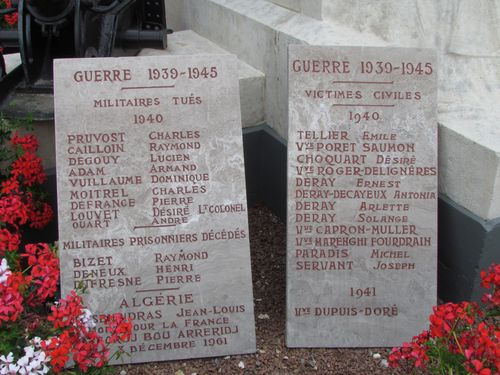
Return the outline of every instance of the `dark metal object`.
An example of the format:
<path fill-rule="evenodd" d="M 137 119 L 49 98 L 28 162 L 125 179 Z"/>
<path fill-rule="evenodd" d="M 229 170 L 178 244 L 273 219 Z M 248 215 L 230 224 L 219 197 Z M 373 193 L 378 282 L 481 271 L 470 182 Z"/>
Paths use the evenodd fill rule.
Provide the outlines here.
<path fill-rule="evenodd" d="M 52 93 L 52 64 L 54 58 L 88 57 L 103 57 L 129 55 L 134 55 L 142 48 L 167 48 L 167 33 L 164 4 L 163 0 L 14 0 L 10 9 L 0 9 L 0 17 L 18 11 L 18 22 L 17 29 L 0 27 L 0 49 L 5 53 L 20 52 L 24 79 L 16 88 L 16 91 L 43 93 Z M 0 107 L 12 90 L 12 78 L 7 79 L 4 58 L 0 51 Z"/>

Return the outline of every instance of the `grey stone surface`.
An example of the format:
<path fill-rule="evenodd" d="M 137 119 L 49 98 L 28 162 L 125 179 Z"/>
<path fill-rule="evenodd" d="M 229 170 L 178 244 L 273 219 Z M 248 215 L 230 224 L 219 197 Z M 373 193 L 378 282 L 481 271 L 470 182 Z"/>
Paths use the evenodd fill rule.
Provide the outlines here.
<path fill-rule="evenodd" d="M 95 313 L 122 313 L 135 319 L 132 341 L 123 348 L 132 356 L 122 356 L 125 362 L 143 362 L 255 352 L 255 336 L 240 111 L 235 56 L 222 55 L 194 56 L 59 60 L 55 62 L 55 93 L 59 236 L 63 295 L 81 282 L 88 288 L 87 303 Z"/>
<path fill-rule="evenodd" d="M 437 176 L 436 59 L 434 50 L 420 49 L 289 46 L 288 218 L 287 241 L 287 345 L 293 347 L 362 347 L 399 345 L 424 329 L 432 306 L 436 303 L 437 232 Z"/>
<path fill-rule="evenodd" d="M 243 61 L 237 58 L 237 74 L 239 79 L 242 126 L 247 127 L 262 123 L 264 120 L 264 103 L 265 75 L 260 71 L 252 67 Z M 216 54 L 230 54 L 230 53 L 211 41 L 190 30 L 177 31 L 169 35 L 168 48 L 164 50 L 152 49 L 145 49 L 141 51 L 139 55 L 144 56 L 173 55 L 192 55 L 201 54 L 205 55 Z"/>

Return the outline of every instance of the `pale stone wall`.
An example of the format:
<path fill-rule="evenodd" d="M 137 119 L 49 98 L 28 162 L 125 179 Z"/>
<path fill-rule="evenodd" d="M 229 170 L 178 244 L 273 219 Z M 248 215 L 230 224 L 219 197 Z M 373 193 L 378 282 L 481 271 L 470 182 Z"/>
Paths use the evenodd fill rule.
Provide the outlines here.
<path fill-rule="evenodd" d="M 439 112 L 438 121 L 440 125 L 440 191 L 462 206 L 484 219 L 500 218 L 500 115 L 500 2 L 496 0 L 470 1 L 466 0 L 256 0 L 166 0 L 168 25 L 175 30 L 191 29 L 225 48 L 266 75 L 265 102 L 265 121 L 283 137 L 287 137 L 287 44 L 423 47 L 433 47 L 439 51 Z"/>
<path fill-rule="evenodd" d="M 322 19 L 323 15 L 323 0 L 269 0 L 276 4 L 303 14 L 318 19 Z"/>

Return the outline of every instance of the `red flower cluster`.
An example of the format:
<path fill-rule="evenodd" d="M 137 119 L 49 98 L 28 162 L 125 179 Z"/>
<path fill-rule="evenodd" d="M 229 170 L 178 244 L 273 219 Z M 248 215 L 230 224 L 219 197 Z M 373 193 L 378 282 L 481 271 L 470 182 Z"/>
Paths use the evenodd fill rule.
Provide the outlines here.
<path fill-rule="evenodd" d="M 19 195 L 13 195 L 7 196 L 0 197 L 0 221 L 8 225 L 12 225 L 17 230 L 19 226 L 26 224 L 29 220 L 28 215 L 28 211 L 27 207 Z"/>
<path fill-rule="evenodd" d="M 471 374 L 489 375 L 498 374 L 500 370 L 500 330 L 491 325 L 481 322 L 477 327 L 477 329 L 467 333 L 463 339 L 464 354 L 466 358 L 465 367 Z"/>
<path fill-rule="evenodd" d="M 497 324 L 487 319 L 476 303 L 463 302 L 458 304 L 448 303 L 435 307 L 429 319 L 430 325 L 429 329 L 414 337 L 410 343 L 404 343 L 402 347 L 393 349 L 388 359 L 390 367 L 398 367 L 406 365 L 418 368 L 431 368 L 440 373 L 465 373 L 484 375 L 500 374 L 500 330 Z M 487 272 L 481 272 L 482 285 L 488 289 L 493 288 L 493 294 L 485 294 L 483 301 L 490 304 L 490 308 L 498 308 L 500 283 L 500 266 L 493 264 Z"/>
<path fill-rule="evenodd" d="M 126 342 L 130 340 L 132 329 L 132 321 L 129 319 L 125 319 L 123 315 L 119 313 L 108 315 L 101 315 L 99 320 L 106 325 L 106 329 L 109 334 L 110 332 L 109 341 L 111 343 L 122 342 Z"/>
<path fill-rule="evenodd" d="M 29 134 L 22 136 L 17 132 L 12 135 L 11 140 L 11 145 L 15 147 L 19 147 L 25 152 L 31 153 L 35 153 L 37 150 L 39 145 L 38 142 L 37 138 L 33 135 Z"/>
<path fill-rule="evenodd" d="M 5 229 L 0 229 L 0 258 L 4 256 L 6 251 L 18 251 L 20 244 L 20 238 L 19 234 L 9 232 L 9 230 Z"/>
<path fill-rule="evenodd" d="M 0 325 L 4 322 L 15 322 L 25 310 L 24 301 L 32 308 L 37 304 L 44 303 L 48 297 L 53 296 L 57 288 L 59 273 L 58 260 L 54 253 L 45 245 L 40 244 L 26 246 L 26 254 L 20 255 L 27 258 L 27 266 L 31 268 L 31 272 L 29 276 L 24 277 L 21 272 L 24 265 L 20 263 L 18 255 L 8 256 L 8 253 L 17 253 L 20 249 L 22 226 L 27 225 L 36 228 L 40 228 L 47 224 L 53 215 L 52 209 L 46 203 L 38 201 L 35 197 L 36 185 L 44 181 L 46 177 L 43 171 L 41 160 L 34 154 L 38 147 L 38 142 L 34 136 L 30 135 L 21 136 L 17 132 L 11 136 L 10 144 L 18 158 L 11 163 L 9 168 L 2 177 L 0 195 L 0 258 L 8 257 L 15 272 L 3 272 L 2 281 L 0 285 Z"/>
<path fill-rule="evenodd" d="M 462 302 L 460 304 L 448 303 L 433 307 L 433 314 L 429 317 L 430 323 L 430 332 L 433 337 L 444 337 L 450 335 L 452 331 L 457 331 L 461 332 L 475 323 L 476 319 L 483 316 L 476 303 Z"/>
<path fill-rule="evenodd" d="M 64 328 L 63 333 L 42 346 L 45 351 L 51 358 L 50 362 L 53 367 L 54 372 L 59 373 L 71 357 L 76 364 L 82 371 L 86 372 L 90 366 L 101 367 L 108 361 L 109 353 L 103 340 L 92 327 L 86 319 L 85 310 L 82 305 L 82 299 L 73 291 L 67 298 L 62 300 L 56 305 L 52 307 L 52 312 L 48 319 L 54 323 L 54 327 L 59 328 Z M 102 317 L 107 326 L 107 331 L 115 333 L 116 342 L 123 342 L 122 338 L 128 340 L 131 332 L 131 322 L 125 319 L 119 314 Z"/>
<path fill-rule="evenodd" d="M 43 172 L 43 168 L 41 159 L 33 153 L 25 151 L 23 155 L 13 162 L 11 175 L 13 180 L 22 181 L 26 186 L 30 187 L 36 184 L 41 184 L 45 181 L 46 177 L 45 173 Z"/>
<path fill-rule="evenodd" d="M 482 270 L 481 275 L 481 286 L 488 290 L 492 288 L 492 293 L 485 293 L 482 298 L 483 303 L 487 304 L 488 308 L 497 310 L 500 309 L 500 264 L 493 263 L 489 268 L 487 272 Z"/>
<path fill-rule="evenodd" d="M 17 192 L 20 188 L 19 180 L 18 182 L 17 179 L 10 179 L 3 182 L 2 181 L 0 193 L 5 194 L 9 194 Z"/>
<path fill-rule="evenodd" d="M 423 331 L 420 335 L 413 337 L 412 341 L 408 343 L 404 343 L 402 347 L 398 348 L 394 348 L 389 356 L 388 360 L 390 366 L 394 368 L 398 367 L 403 364 L 404 361 L 407 361 L 411 363 L 417 368 L 425 368 L 426 364 L 429 360 L 429 357 L 427 353 L 428 349 L 426 345 L 429 339 L 430 335 L 429 331 Z"/>
<path fill-rule="evenodd" d="M 77 295 L 75 291 L 71 291 L 69 296 L 66 297 L 66 299 L 62 299 L 55 305 L 51 307 L 51 314 L 48 318 L 48 320 L 53 322 L 55 328 L 64 328 L 72 326 L 74 322 L 78 320 L 78 319 L 82 313 L 82 308 L 81 306 L 82 302 L 82 298 Z"/>
<path fill-rule="evenodd" d="M 30 244 L 25 247 L 27 253 L 20 256 L 26 257 L 31 270 L 30 275 L 25 277 L 20 272 L 10 273 L 6 279 L 5 283 L 0 283 L 0 327 L 2 321 L 10 321 L 15 322 L 24 310 L 23 302 L 25 302 L 31 307 L 35 307 L 46 302 L 47 298 L 54 296 L 57 288 L 59 277 L 59 260 L 53 251 L 45 244 L 40 244 L 32 245 Z M 12 237 L 7 230 L 0 230 L 7 237 Z M 16 246 L 20 245 L 16 242 Z"/>
<path fill-rule="evenodd" d="M 27 301 L 29 306 L 34 307 L 45 302 L 49 297 L 53 297 L 56 293 L 59 279 L 59 260 L 56 255 L 47 244 L 40 243 L 38 244 L 28 244 L 25 248 L 27 253 L 22 255 L 22 256 L 27 258 L 28 264 L 31 268 L 30 279 L 31 283 L 30 285 L 31 289 Z"/>
<path fill-rule="evenodd" d="M 102 339 L 95 331 L 88 328 L 86 324 L 82 321 L 81 317 L 84 313 L 81 298 L 73 290 L 66 299 L 61 299 L 58 304 L 51 308 L 52 312 L 48 319 L 53 322 L 55 328 L 64 328 L 63 333 L 52 340 L 44 349 L 47 354 L 51 357 L 51 363 L 55 373 L 60 372 L 71 356 L 75 363 L 82 371 L 86 371 L 91 366 L 101 367 L 106 363 L 109 353 Z"/>
<path fill-rule="evenodd" d="M 18 18 L 18 13 L 16 12 L 14 13 L 5 15 L 4 18 L 5 22 L 10 26 L 13 26 L 17 24 Z M 12 7 L 12 3 L 11 0 L 2 0 L 4 6 L 0 8 L 10 8 Z"/>
<path fill-rule="evenodd" d="M 47 203 L 43 202 L 36 206 L 32 204 L 28 205 L 29 227 L 36 229 L 41 229 L 48 225 L 51 221 L 54 216 L 53 208 Z"/>
<path fill-rule="evenodd" d="M 23 226 L 40 229 L 47 225 L 53 216 L 52 207 L 41 200 L 37 187 L 46 180 L 41 161 L 35 154 L 38 147 L 38 140 L 32 135 L 21 136 L 17 133 L 11 136 L 10 144 L 14 149 L 17 160 L 5 164 L 11 166 L 5 171 L 0 171 L 0 241 L 0 329 L 6 330 L 15 325 L 28 335 L 32 334 L 48 336 L 55 335 L 52 339 L 40 342 L 45 358 L 50 358 L 50 363 L 54 372 L 61 372 L 70 360 L 85 373 L 91 367 L 101 367 L 108 361 L 109 355 L 105 340 L 95 330 L 96 324 L 90 311 L 83 307 L 82 298 L 73 291 L 68 297 L 51 307 L 51 314 L 47 317 L 42 317 L 38 308 L 46 304 L 48 298 L 53 297 L 57 290 L 60 272 L 58 255 L 45 243 L 27 244 L 22 252 L 20 246 Z M 109 335 L 109 343 L 119 343 L 130 340 L 132 323 L 119 314 L 103 316 L 102 320 Z M 12 352 L 19 348 L 19 337 L 15 337 L 9 344 L 2 342 L 2 347 L 12 348 L 11 353 L 0 353 L 12 356 Z M 47 321 L 53 323 L 51 328 Z"/>
<path fill-rule="evenodd" d="M 11 321 L 13 322 L 17 320 L 19 316 L 24 310 L 23 303 L 22 291 L 28 281 L 22 277 L 22 273 L 11 273 L 5 283 L 0 283 L 0 328 L 5 323 Z"/>
<path fill-rule="evenodd" d="M 52 219 L 54 215 L 52 208 L 47 203 L 38 201 L 34 196 L 32 191 L 35 186 L 41 184 L 46 180 L 46 176 L 44 172 L 41 159 L 35 155 L 38 145 L 37 139 L 32 135 L 27 135 L 21 136 L 17 133 L 12 135 L 10 144 L 15 150 L 18 158 L 11 163 L 10 168 L 10 172 L 8 178 L 1 183 L 0 214 L 0 220 L 7 225 L 11 225 L 16 230 L 21 226 L 27 224 L 31 227 L 36 229 L 40 229 L 47 225 Z"/>

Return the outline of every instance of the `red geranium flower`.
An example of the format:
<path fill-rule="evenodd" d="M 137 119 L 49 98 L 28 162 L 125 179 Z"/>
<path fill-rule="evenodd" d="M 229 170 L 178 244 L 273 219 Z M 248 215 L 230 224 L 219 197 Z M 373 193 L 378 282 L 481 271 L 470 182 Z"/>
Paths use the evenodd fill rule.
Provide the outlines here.
<path fill-rule="evenodd" d="M 32 204 L 28 205 L 29 227 L 36 229 L 42 229 L 53 219 L 54 213 L 51 206 L 47 203 L 43 202 L 39 208 L 35 208 Z"/>
<path fill-rule="evenodd" d="M 11 144 L 15 147 L 20 146 L 24 152 L 26 152 L 33 153 L 37 151 L 38 147 L 38 142 L 37 138 L 33 135 L 31 134 L 27 134 L 23 136 L 19 136 L 19 132 L 16 132 L 12 135 L 11 140 Z"/>
<path fill-rule="evenodd" d="M 4 18 L 8 25 L 11 26 L 17 25 L 16 24 L 18 20 L 18 13 L 16 12 L 14 13 L 5 15 Z M 3 0 L 4 4 L 5 4 L 5 8 L 11 8 L 12 6 L 12 4 L 11 0 Z"/>
<path fill-rule="evenodd" d="M 5 284 L 0 284 L 0 327 L 5 323 L 10 321 L 15 322 L 24 309 L 23 304 L 23 298 L 20 290 L 29 282 L 29 279 L 23 277 L 22 273 L 11 273 L 8 278 Z"/>
<path fill-rule="evenodd" d="M 25 246 L 26 253 L 21 256 L 28 258 L 28 265 L 31 266 L 31 277 L 33 290 L 31 290 L 27 300 L 28 305 L 34 307 L 46 301 L 48 297 L 53 297 L 57 290 L 60 271 L 59 268 L 59 260 L 54 252 L 49 247 L 47 244 L 40 243 L 38 244 L 29 244 Z"/>
<path fill-rule="evenodd" d="M 15 233 L 11 233 L 8 229 L 2 228 L 4 229 L 0 229 L 0 257 L 3 257 L 6 251 L 17 251 L 19 248 L 20 242 L 20 238 L 19 234 Z"/>
<path fill-rule="evenodd" d="M 0 221 L 17 227 L 20 225 L 24 225 L 28 220 L 28 213 L 27 208 L 20 196 L 16 195 L 11 196 L 6 196 L 0 197 Z"/>
<path fill-rule="evenodd" d="M 126 319 L 120 312 L 115 314 L 105 315 L 101 315 L 100 319 L 106 326 L 107 332 L 111 334 L 109 339 L 110 343 L 123 342 L 130 340 L 132 329 L 132 319 Z"/>
<path fill-rule="evenodd" d="M 44 173 L 41 159 L 31 152 L 26 152 L 11 164 L 12 169 L 11 173 L 14 178 L 20 179 L 26 186 L 31 187 L 36 183 L 41 184 L 45 181 L 46 177 L 45 173 Z"/>
<path fill-rule="evenodd" d="M 9 179 L 3 182 L 2 181 L 1 187 L 2 187 L 0 191 L 1 194 L 6 194 L 17 193 L 19 192 L 20 186 L 19 181 L 15 178 L 13 177 Z"/>
<path fill-rule="evenodd" d="M 500 264 L 493 263 L 489 268 L 488 271 L 481 271 L 481 286 L 488 290 L 492 288 L 492 293 L 486 293 L 483 295 L 482 302 L 487 304 L 490 309 L 500 309 Z"/>

